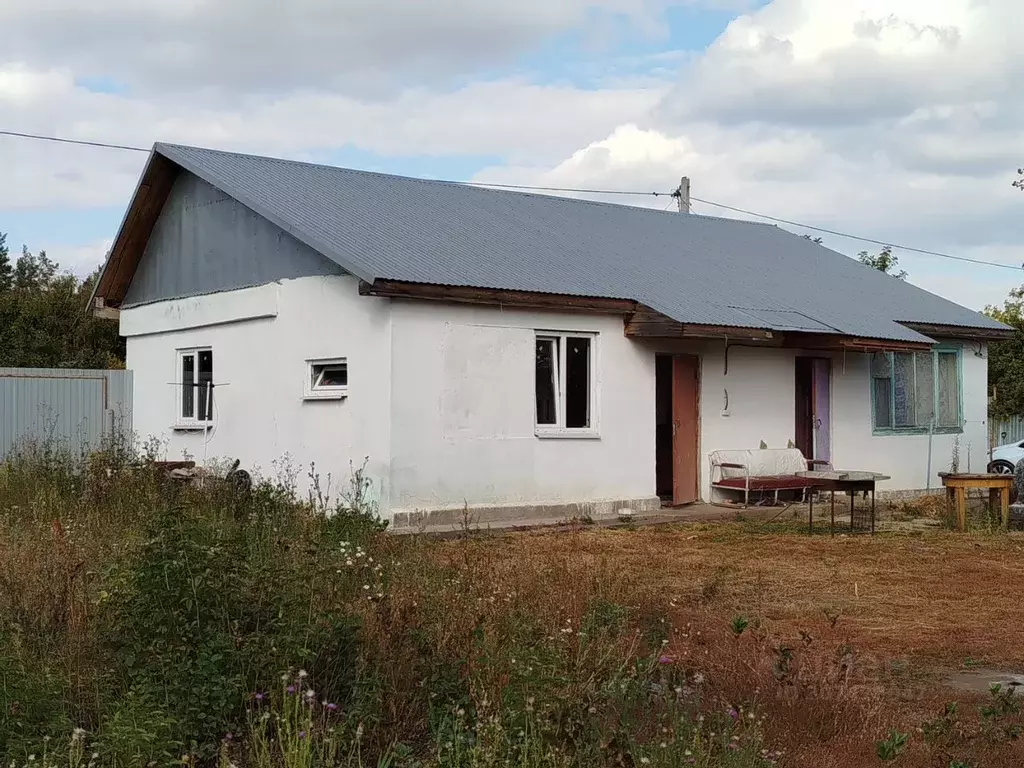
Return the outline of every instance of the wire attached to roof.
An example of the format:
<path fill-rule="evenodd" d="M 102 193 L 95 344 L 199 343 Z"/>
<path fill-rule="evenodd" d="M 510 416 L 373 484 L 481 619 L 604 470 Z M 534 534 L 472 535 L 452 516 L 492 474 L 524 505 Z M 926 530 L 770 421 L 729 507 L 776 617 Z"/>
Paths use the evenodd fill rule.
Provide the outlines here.
<path fill-rule="evenodd" d="M 35 134 L 17 132 L 6 130 L 0 130 L 0 135 L 39 140 L 76 145 L 132 151 L 143 152 L 149 153 L 151 150 L 133 146 L 94 141 L 69 139 Z"/>

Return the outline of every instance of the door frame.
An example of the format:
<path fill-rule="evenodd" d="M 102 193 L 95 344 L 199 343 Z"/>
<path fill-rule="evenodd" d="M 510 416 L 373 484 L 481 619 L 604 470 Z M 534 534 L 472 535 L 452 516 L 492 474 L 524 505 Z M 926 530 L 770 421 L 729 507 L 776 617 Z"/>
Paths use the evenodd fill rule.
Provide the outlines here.
<path fill-rule="evenodd" d="M 700 500 L 700 408 L 701 356 L 690 354 L 672 354 L 672 465 L 673 492 L 672 505 L 677 506 L 694 503 Z M 689 392 L 692 386 L 692 398 L 687 398 L 685 403 L 677 394 Z"/>

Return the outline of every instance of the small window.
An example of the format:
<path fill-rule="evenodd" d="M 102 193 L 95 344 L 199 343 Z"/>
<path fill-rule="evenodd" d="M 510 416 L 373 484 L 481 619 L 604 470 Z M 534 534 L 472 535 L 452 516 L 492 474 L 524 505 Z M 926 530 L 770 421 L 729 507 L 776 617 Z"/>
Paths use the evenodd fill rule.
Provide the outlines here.
<path fill-rule="evenodd" d="M 535 383 L 535 414 L 537 434 L 541 436 L 597 436 L 594 415 L 595 392 L 594 379 L 594 354 L 595 336 L 575 333 L 538 333 L 536 340 Z"/>
<path fill-rule="evenodd" d="M 307 360 L 307 373 L 304 397 L 308 399 L 340 399 L 347 396 L 348 380 L 347 360 L 342 358 Z"/>
<path fill-rule="evenodd" d="M 213 399 L 213 355 L 211 349 L 186 349 L 178 351 L 177 384 L 176 424 L 185 427 L 193 426 L 204 427 L 212 423 L 214 410 Z"/>

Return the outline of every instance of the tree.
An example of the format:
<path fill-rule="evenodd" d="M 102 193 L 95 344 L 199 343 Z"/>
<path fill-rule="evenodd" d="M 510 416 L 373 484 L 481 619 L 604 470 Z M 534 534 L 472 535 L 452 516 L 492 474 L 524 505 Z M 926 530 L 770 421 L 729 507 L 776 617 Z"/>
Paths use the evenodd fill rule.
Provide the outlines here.
<path fill-rule="evenodd" d="M 859 261 L 863 264 L 877 270 L 895 277 L 900 280 L 906 280 L 909 274 L 904 270 L 896 271 L 899 263 L 898 257 L 893 254 L 891 246 L 884 246 L 878 254 L 871 255 L 866 251 L 861 251 L 858 255 Z"/>
<path fill-rule="evenodd" d="M 1012 182 L 1012 186 L 1024 191 L 1024 168 L 1018 168 L 1017 172 L 1019 177 L 1019 178 Z"/>
<path fill-rule="evenodd" d="M 13 281 L 13 268 L 9 254 L 9 250 L 6 244 L 6 233 L 0 232 L 0 292 L 7 291 L 12 287 Z"/>
<path fill-rule="evenodd" d="M 56 278 L 58 271 L 58 265 L 49 259 L 45 251 L 41 251 L 37 254 L 33 254 L 23 245 L 22 254 L 14 266 L 14 287 L 21 289 L 45 289 Z"/>
<path fill-rule="evenodd" d="M 44 251 L 34 254 L 24 247 L 21 256 L 12 266 L 9 259 L 0 259 L 0 367 L 104 368 L 123 367 L 124 344 L 118 333 L 117 321 L 94 318 L 89 311 L 88 302 L 99 271 L 83 281 L 69 273 L 60 273 L 58 265 L 49 258 Z M 6 236 L 0 233 L 0 254 L 6 255 Z"/>
<path fill-rule="evenodd" d="M 993 397 L 990 407 L 991 417 L 1024 415 L 1024 285 L 1011 290 L 1002 307 L 986 306 L 984 313 L 1014 329 L 1014 336 L 1008 340 L 992 343 L 989 348 L 989 395 Z"/>

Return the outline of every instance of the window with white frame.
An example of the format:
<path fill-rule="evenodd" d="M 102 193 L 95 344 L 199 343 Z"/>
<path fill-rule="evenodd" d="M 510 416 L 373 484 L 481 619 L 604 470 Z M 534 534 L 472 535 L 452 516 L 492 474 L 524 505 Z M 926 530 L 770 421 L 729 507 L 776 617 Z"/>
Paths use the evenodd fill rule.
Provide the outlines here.
<path fill-rule="evenodd" d="M 340 399 L 347 396 L 348 388 L 348 370 L 346 358 L 331 358 L 329 359 L 316 359 L 307 361 L 307 367 L 304 397 L 308 399 Z"/>
<path fill-rule="evenodd" d="M 213 422 L 213 354 L 210 348 L 178 349 L 177 356 L 177 405 L 176 424 L 184 426 L 205 426 Z"/>
<path fill-rule="evenodd" d="M 961 392 L 962 388 L 961 349 L 953 347 L 940 347 L 929 351 L 919 352 L 876 352 L 871 357 L 871 389 L 873 420 L 873 430 L 878 434 L 926 432 L 930 429 L 939 432 L 961 432 L 963 422 Z"/>
<path fill-rule="evenodd" d="M 596 435 L 595 410 L 595 349 L 596 335 L 576 332 L 536 332 L 535 403 L 536 430 L 538 435 Z"/>

